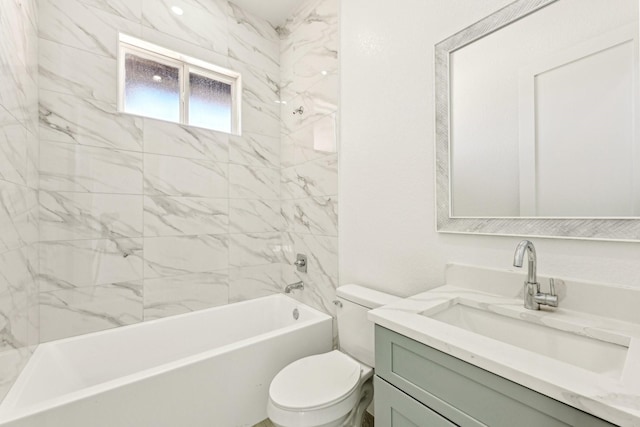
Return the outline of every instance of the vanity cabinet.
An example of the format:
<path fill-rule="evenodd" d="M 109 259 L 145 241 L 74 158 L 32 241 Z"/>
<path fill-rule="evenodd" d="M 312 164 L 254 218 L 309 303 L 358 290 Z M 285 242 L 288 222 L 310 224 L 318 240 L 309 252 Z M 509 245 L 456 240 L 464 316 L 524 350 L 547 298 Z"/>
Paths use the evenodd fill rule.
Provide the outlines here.
<path fill-rule="evenodd" d="M 380 326 L 376 325 L 375 339 L 376 365 L 375 391 L 376 427 L 407 427 L 411 426 L 428 427 L 447 427 L 451 426 L 474 427 L 486 426 L 497 427 L 553 427 L 560 426 L 595 427 L 614 426 L 607 422 L 437 350 Z"/>

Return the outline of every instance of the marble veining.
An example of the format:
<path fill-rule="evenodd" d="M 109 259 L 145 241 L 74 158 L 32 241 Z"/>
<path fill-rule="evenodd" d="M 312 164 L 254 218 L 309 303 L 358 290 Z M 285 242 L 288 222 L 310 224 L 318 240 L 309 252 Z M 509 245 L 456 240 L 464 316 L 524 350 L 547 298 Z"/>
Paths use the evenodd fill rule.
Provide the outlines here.
<path fill-rule="evenodd" d="M 337 162 L 337 156 L 335 154 L 282 170 L 281 185 L 283 199 L 297 199 L 309 197 L 332 195 L 337 195 L 338 191 Z"/>
<path fill-rule="evenodd" d="M 504 284 L 512 280 L 514 273 L 462 266 L 450 265 L 447 269 L 445 285 L 372 311 L 368 315 L 375 323 L 398 332 L 411 338 L 586 412 L 621 426 L 640 426 L 640 389 L 637 385 L 640 371 L 636 353 L 640 343 L 640 329 L 637 323 L 590 313 L 589 308 L 576 293 L 587 292 L 591 289 L 599 289 L 596 293 L 606 293 L 608 288 L 617 291 L 608 297 L 606 304 L 596 298 L 601 305 L 606 305 L 609 312 L 626 319 L 637 317 L 636 309 L 629 310 L 618 304 L 616 298 L 638 300 L 637 290 L 629 288 L 621 289 L 605 285 L 565 281 L 566 288 L 558 309 L 535 311 L 525 309 L 521 298 L 513 298 L 522 285 L 514 282 L 512 292 Z M 482 337 L 431 318 L 426 315 L 460 302 L 478 308 L 528 322 L 628 347 L 625 365 L 620 377 L 607 373 L 598 373 L 488 338 Z M 496 283 L 484 279 L 495 278 Z M 461 287 L 461 283 L 467 283 L 468 287 Z"/>
<path fill-rule="evenodd" d="M 228 276 L 226 272 L 204 273 L 153 279 L 144 279 L 144 320 L 151 320 L 227 304 L 229 300 L 229 287 Z"/>
<path fill-rule="evenodd" d="M 217 199 L 184 197 L 144 196 L 144 236 L 160 236 L 210 234 L 218 234 L 227 233 L 229 226 L 229 201 L 225 199 Z"/>
<path fill-rule="evenodd" d="M 45 39 L 40 39 L 39 43 L 38 82 L 40 89 L 77 96 L 83 99 L 92 99 L 112 104 L 117 103 L 117 77 L 114 71 L 117 66 L 115 58 L 105 57 L 80 49 L 71 47 Z M 72 57 L 76 59 L 72 62 L 59 60 L 66 57 Z"/>
<path fill-rule="evenodd" d="M 319 48 L 319 52 L 315 53 L 316 60 L 309 59 L 308 62 L 300 62 L 292 65 L 293 70 L 290 74 L 286 74 L 282 77 L 281 84 L 281 94 L 285 100 L 292 102 L 295 97 L 301 95 L 307 90 L 316 86 L 320 91 L 323 87 L 327 87 L 326 82 L 338 75 L 337 62 L 337 52 Z M 333 97 L 337 97 L 337 92 L 334 92 Z M 317 97 L 320 92 L 316 92 Z"/>
<path fill-rule="evenodd" d="M 279 31 L 281 39 L 280 64 L 281 69 L 280 88 L 280 173 L 281 216 L 285 227 L 282 236 L 282 255 L 284 259 L 282 266 L 283 281 L 288 284 L 302 279 L 306 284 L 304 292 L 297 293 L 294 298 L 331 315 L 335 315 L 335 289 L 338 283 L 337 204 L 338 186 L 338 169 L 336 120 L 338 91 L 338 4 L 336 0 L 311 0 L 302 3 Z M 298 273 L 291 266 L 298 252 L 308 255 L 309 269 L 308 274 Z M 293 114 L 294 110 L 301 106 L 305 109 L 303 114 Z"/>
<path fill-rule="evenodd" d="M 65 337 L 78 335 L 135 323 L 142 321 L 142 281 L 137 281 L 97 286 L 89 288 L 65 289 L 40 293 L 41 342 L 45 342 Z"/>
<path fill-rule="evenodd" d="M 90 287 L 112 283 L 119 283 L 140 280 L 143 276 L 143 241 L 140 237 L 130 239 L 104 239 L 42 242 L 38 245 L 39 253 L 39 273 L 40 291 L 52 291 L 57 290 Z"/>
<path fill-rule="evenodd" d="M 280 233 L 253 233 L 229 234 L 229 265 L 233 267 L 240 267 L 271 264 L 280 262 L 282 258 L 280 247 Z"/>
<path fill-rule="evenodd" d="M 178 16 L 171 11 L 172 2 L 167 0 L 142 0 L 142 25 L 146 26 L 208 49 L 226 55 L 228 48 L 228 35 L 226 17 L 222 11 L 215 14 L 195 5 L 191 2 L 181 2 L 180 7 L 184 10 L 184 15 Z M 217 1 L 211 4 L 218 5 Z"/>
<path fill-rule="evenodd" d="M 288 167 L 314 160 L 333 154 L 337 152 L 337 124 L 335 114 L 331 114 L 320 118 L 318 120 L 291 133 L 283 133 L 281 137 L 281 161 L 283 167 Z"/>
<path fill-rule="evenodd" d="M 36 281 L 38 263 L 34 251 L 38 241 L 38 187 L 36 166 L 38 162 L 37 99 L 38 95 L 37 78 L 38 24 L 35 0 L 3 1 L 0 16 L 0 400 L 2 400 L 28 360 L 39 341 L 39 320 L 37 306 L 38 287 Z"/>
<path fill-rule="evenodd" d="M 25 247 L 26 253 L 28 277 L 25 288 L 27 292 L 27 342 L 29 351 L 33 353 L 40 341 L 40 332 L 39 303 L 38 299 L 39 285 L 38 277 L 39 271 L 39 262 L 37 245 L 40 243 L 33 243 Z"/>
<path fill-rule="evenodd" d="M 279 39 L 277 33 L 273 27 L 265 21 L 258 19 L 233 3 L 229 2 L 231 12 L 229 16 L 229 57 L 235 59 L 245 62 L 246 64 L 255 66 L 259 64 L 260 68 L 264 69 L 275 74 L 279 74 Z"/>
<path fill-rule="evenodd" d="M 280 210 L 280 201 L 276 201 L 260 199 L 231 199 L 229 202 L 229 232 L 231 233 L 280 231 L 284 229 L 284 222 Z"/>
<path fill-rule="evenodd" d="M 228 197 L 228 169 L 229 165 L 206 160 L 190 159 L 150 154 L 144 154 L 144 161 L 144 194 L 158 196 L 176 196 L 195 197 L 224 198 Z"/>
<path fill-rule="evenodd" d="M 2 78 L 0 82 L 0 105 L 10 113 L 20 123 L 27 125 L 30 120 L 30 112 L 33 88 L 32 74 L 30 70 L 33 28 L 25 15 L 25 11 L 20 3 L 14 2 L 8 2 L 3 8 L 3 13 L 0 17 L 0 24 L 4 30 L 0 43 L 1 66 L 0 71 Z M 24 37 L 13 37 L 14 34 L 24 35 Z"/>
<path fill-rule="evenodd" d="M 240 27 L 237 28 L 243 28 L 253 35 L 244 37 L 248 39 L 257 42 L 270 42 L 275 44 L 279 49 L 279 37 L 275 28 L 268 22 L 258 17 L 238 6 L 229 0 L 228 4 L 231 9 L 229 15 L 230 20 Z"/>
<path fill-rule="evenodd" d="M 39 138 L 37 134 L 37 126 L 35 123 L 32 127 L 33 131 L 27 131 L 26 150 L 27 163 L 26 168 L 26 185 L 30 188 L 35 189 L 39 189 Z"/>
<path fill-rule="evenodd" d="M 138 22 L 141 20 L 142 8 L 142 0 L 83 0 L 84 4 L 104 11 L 110 14 L 119 16 L 123 18 L 134 22 Z"/>
<path fill-rule="evenodd" d="M 335 30 L 337 25 L 338 9 L 338 4 L 336 0 L 311 0 L 313 1 L 302 2 L 298 8 L 292 12 L 291 16 L 286 21 L 283 26 L 287 29 L 282 31 L 286 36 L 295 35 L 303 32 L 304 30 L 300 31 L 300 27 L 313 25 L 330 26 Z"/>
<path fill-rule="evenodd" d="M 58 191 L 97 192 L 127 194 L 142 194 L 143 162 L 142 154 L 133 152 L 84 146 L 76 144 L 58 143 L 47 141 L 40 141 L 40 186 L 42 190 Z"/>
<path fill-rule="evenodd" d="M 27 284 L 31 277 L 26 249 L 21 248 L 0 254 L 0 353 L 9 350 L 19 351 L 28 344 L 28 291 Z"/>
<path fill-rule="evenodd" d="M 72 143 L 100 147 L 134 151 L 141 151 L 142 133 L 142 119 L 131 115 L 118 114 L 114 105 L 95 100 L 79 98 L 73 95 L 66 95 L 41 89 L 39 114 L 40 120 L 40 135 L 43 140 Z"/>
<path fill-rule="evenodd" d="M 178 38 L 166 33 L 150 27 L 142 26 L 141 35 L 142 39 L 167 48 L 204 61 L 226 68 L 231 68 L 228 57 L 225 53 L 221 53 L 188 41 Z"/>
<path fill-rule="evenodd" d="M 278 199 L 280 194 L 279 177 L 278 169 L 251 167 L 244 165 L 229 164 L 229 197 L 233 199 Z"/>
<path fill-rule="evenodd" d="M 35 180 L 42 190 L 39 209 L 41 241 L 36 250 L 41 265 L 38 277 L 42 320 L 50 324 L 42 337 L 47 340 L 163 317 L 283 291 L 283 272 L 289 273 L 294 251 L 308 251 L 315 270 L 307 278 L 310 287 L 306 299 L 314 306 L 330 314 L 337 281 L 337 155 L 316 144 L 316 124 L 336 113 L 337 5 L 336 0 L 307 1 L 288 25 L 289 39 L 281 39 L 270 25 L 224 0 L 182 0 L 179 5 L 185 12 L 181 18 L 169 12 L 169 0 L 150 5 L 151 0 L 114 1 L 94 0 L 43 0 L 39 11 L 41 48 L 39 66 L 40 94 L 40 158 L 35 160 Z M 234 135 L 117 113 L 115 70 L 118 31 L 243 73 L 242 136 Z M 7 240 L 7 249 L 34 240 L 31 214 L 10 214 L 5 221 L 14 230 Z M 308 116 L 281 119 L 283 96 L 309 105 Z M 290 160 L 280 151 L 281 135 L 287 135 L 296 152 Z M 14 206 L 31 205 L 32 195 L 25 194 L 25 201 Z M 20 96 L 25 104 L 30 92 L 26 89 Z M 70 68 L 71 58 L 77 58 L 82 63 Z M 285 216 L 281 200 L 290 202 Z"/>
<path fill-rule="evenodd" d="M 4 231 L 0 235 L 0 253 L 22 247 L 37 240 L 37 209 L 34 209 L 37 202 L 37 191 L 15 184 L 0 180 L 0 228 Z"/>
<path fill-rule="evenodd" d="M 28 175 L 42 190 L 39 206 L 41 243 L 35 250 L 42 263 L 38 281 L 41 291 L 42 317 L 51 323 L 60 318 L 60 328 L 49 328 L 44 335 L 47 340 L 229 303 L 229 265 L 239 269 L 253 269 L 241 283 L 257 283 L 248 278 L 271 277 L 281 269 L 279 232 L 284 228 L 279 201 L 280 186 L 279 113 L 280 41 L 273 27 L 224 0 L 181 0 L 182 16 L 172 14 L 169 1 L 73 0 L 62 2 L 43 0 L 39 13 L 41 23 L 39 62 L 41 157 L 19 176 Z M 243 131 L 241 136 L 130 115 L 117 113 L 116 60 L 118 31 L 244 74 Z M 32 196 L 11 190 L 11 209 L 0 211 L 0 224 L 6 224 L 9 232 L 0 238 L 0 250 L 18 247 L 31 240 L 33 225 L 28 208 Z M 141 298 L 117 290 L 120 283 L 142 283 Z M 264 294 L 255 287 L 247 286 L 256 293 L 237 291 L 243 300 Z M 0 176 L 17 176 L 16 171 L 4 168 L 0 158 Z M 26 90 L 19 97 L 24 105 L 29 94 Z M 0 81 L 0 95 L 5 91 Z"/>
<path fill-rule="evenodd" d="M 243 82 L 243 101 L 254 108 L 261 108 L 264 110 L 275 112 L 276 123 L 279 118 L 277 114 L 279 107 L 274 101 L 278 100 L 279 88 L 279 79 L 277 74 L 272 75 L 264 69 L 258 68 L 253 65 L 246 65 L 245 63 L 231 59 L 230 62 L 232 68 L 242 74 Z"/>
<path fill-rule="evenodd" d="M 229 135 L 225 133 L 162 121 L 144 118 L 144 132 L 143 136 L 144 152 L 170 156 L 224 162 L 229 162 Z"/>
<path fill-rule="evenodd" d="M 230 303 L 243 301 L 259 297 L 282 292 L 284 283 L 280 264 L 270 264 L 258 266 L 248 266 L 229 269 L 229 301 Z"/>
<path fill-rule="evenodd" d="M 280 117 L 278 104 L 275 102 L 279 100 L 279 76 L 270 74 L 264 70 L 247 65 L 242 62 L 230 58 L 230 67 L 235 70 L 241 73 L 243 77 L 243 92 L 242 115 L 243 131 L 275 137 L 279 136 Z"/>
<path fill-rule="evenodd" d="M 91 193 L 73 193 L 41 191 L 39 195 L 40 207 L 39 228 L 41 241 L 86 239 L 136 237 L 142 237 L 142 196 L 134 195 Z"/>
<path fill-rule="evenodd" d="M 265 107 L 263 101 L 246 98 L 243 101 L 242 116 L 243 129 L 248 132 L 260 134 L 272 137 L 277 137 L 279 134 L 279 122 L 280 114 L 278 110 L 271 107 Z"/>
<path fill-rule="evenodd" d="M 0 144 L 0 179 L 9 182 L 17 184 L 26 185 L 27 175 L 27 144 L 28 132 L 26 128 L 20 123 L 6 110 L 0 106 L 0 140 L 3 144 Z"/>
<path fill-rule="evenodd" d="M 326 235 L 337 236 L 338 232 L 338 209 L 337 200 L 333 197 L 312 197 L 293 201 L 293 212 L 294 230 L 297 232 L 305 232 L 320 235 Z"/>
<path fill-rule="evenodd" d="M 184 0 L 194 6 L 207 11 L 212 14 L 218 16 L 223 16 L 228 17 L 231 13 L 231 5 L 228 0 Z"/>
<path fill-rule="evenodd" d="M 332 238 L 294 233 L 285 233 L 283 240 L 283 249 L 286 261 L 285 266 L 291 265 L 297 252 L 308 254 L 310 270 L 308 274 L 299 273 L 292 269 L 285 267 L 283 273 L 285 283 L 292 283 L 299 280 L 303 280 L 307 286 L 304 292 L 294 296 L 301 301 L 327 313 L 335 316 L 335 307 L 332 302 L 335 298 L 335 291 L 338 284 L 338 245 L 337 238 Z"/>
<path fill-rule="evenodd" d="M 280 159 L 278 150 L 280 141 L 275 137 L 245 132 L 241 137 L 232 135 L 229 139 L 229 162 L 251 166 L 279 168 L 280 164 Z"/>
<path fill-rule="evenodd" d="M 296 257 L 296 253 L 304 253 L 309 255 L 308 261 L 310 266 L 313 266 L 314 272 L 337 280 L 338 276 L 338 241 L 337 237 L 290 232 L 285 232 L 283 236 L 282 246 L 283 250 L 283 254 L 287 264 L 292 265 Z"/>
<path fill-rule="evenodd" d="M 282 71 L 281 84 L 283 94 L 290 93 L 296 93 L 312 86 L 327 75 L 335 74 L 338 69 L 338 32 L 337 15 L 338 5 L 336 0 L 306 1 L 301 8 L 286 25 L 286 36 L 282 39 L 281 50 L 281 67 Z M 290 95 L 284 98 L 289 99 Z"/>
<path fill-rule="evenodd" d="M 39 19 L 39 37 L 104 56 L 116 58 L 117 54 L 118 36 L 119 31 L 135 36 L 140 36 L 140 23 L 125 19 L 118 15 L 109 13 L 85 4 L 77 0 L 66 0 L 62 2 L 51 0 L 40 0 L 38 4 L 39 15 L 47 19 Z"/>
<path fill-rule="evenodd" d="M 212 272 L 228 268 L 229 262 L 229 237 L 225 235 L 200 235 L 198 236 L 182 236 L 148 237 L 144 238 L 144 278 L 150 278 L 174 276 L 196 273 Z"/>
<path fill-rule="evenodd" d="M 305 292 L 295 293 L 292 297 L 310 306 L 335 317 L 336 313 L 336 308 L 332 301 L 335 300 L 336 289 L 338 285 L 337 277 L 333 277 L 327 274 L 323 271 L 318 271 L 307 274 L 299 273 L 290 269 L 285 269 L 283 276 L 283 283 L 293 283 L 302 279 L 305 283 Z M 337 339 L 337 330 L 334 330 L 334 339 Z"/>
<path fill-rule="evenodd" d="M 293 133 L 319 120 L 328 115 L 336 114 L 337 109 L 338 99 L 338 79 L 337 75 L 328 75 L 312 86 L 304 90 L 292 93 L 287 90 L 282 94 L 284 99 L 287 99 L 287 104 L 281 104 L 282 111 L 283 133 Z M 304 114 L 290 114 L 293 105 L 294 108 L 300 105 L 305 107 Z"/>

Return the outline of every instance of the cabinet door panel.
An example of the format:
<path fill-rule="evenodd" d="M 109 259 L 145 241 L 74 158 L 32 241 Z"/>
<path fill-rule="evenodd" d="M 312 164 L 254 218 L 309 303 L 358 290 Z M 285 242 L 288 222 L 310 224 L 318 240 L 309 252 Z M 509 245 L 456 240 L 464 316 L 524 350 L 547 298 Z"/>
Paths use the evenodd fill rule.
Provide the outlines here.
<path fill-rule="evenodd" d="M 376 376 L 374 380 L 375 414 L 375 419 L 376 427 L 455 427 L 455 425 L 431 410 L 414 399 L 383 380 Z"/>
<path fill-rule="evenodd" d="M 376 325 L 376 373 L 385 380 L 456 424 L 464 427 L 475 426 L 477 422 L 494 427 L 513 427 L 515 419 L 519 427 L 565 427 L 569 426 L 588 427 L 605 427 L 613 425 L 605 421 L 451 356 L 382 327 Z"/>

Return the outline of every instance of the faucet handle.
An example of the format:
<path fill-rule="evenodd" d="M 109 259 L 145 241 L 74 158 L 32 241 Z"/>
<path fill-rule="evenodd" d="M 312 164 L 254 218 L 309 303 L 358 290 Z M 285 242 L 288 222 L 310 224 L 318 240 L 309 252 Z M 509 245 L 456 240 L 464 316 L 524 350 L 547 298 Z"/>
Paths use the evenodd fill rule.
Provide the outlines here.
<path fill-rule="evenodd" d="M 296 267 L 299 272 L 303 272 L 306 273 L 307 271 L 307 256 L 303 254 L 297 254 L 296 259 L 296 261 L 292 264 L 296 266 Z"/>
<path fill-rule="evenodd" d="M 545 304 L 551 307 L 558 307 L 559 299 L 556 290 L 555 283 L 555 279 L 550 277 L 549 281 L 550 289 L 550 293 L 546 296 L 545 300 L 546 300 Z"/>
<path fill-rule="evenodd" d="M 549 281 L 550 287 L 550 293 L 545 293 L 537 292 L 534 296 L 534 301 L 541 305 L 546 305 L 552 307 L 558 307 L 559 299 L 556 292 L 555 284 L 555 280 L 551 277 Z"/>
<path fill-rule="evenodd" d="M 553 278 L 549 278 L 550 291 L 550 295 L 553 296 L 557 296 L 555 285 L 555 279 Z"/>

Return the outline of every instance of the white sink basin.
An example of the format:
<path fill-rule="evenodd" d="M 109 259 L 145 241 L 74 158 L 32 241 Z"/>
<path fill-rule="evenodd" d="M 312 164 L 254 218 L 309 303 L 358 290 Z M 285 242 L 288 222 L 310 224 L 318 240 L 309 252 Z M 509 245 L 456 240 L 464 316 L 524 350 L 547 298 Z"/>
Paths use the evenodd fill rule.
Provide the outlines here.
<path fill-rule="evenodd" d="M 422 314 L 435 320 L 496 340 L 563 362 L 600 374 L 620 379 L 629 347 L 565 331 L 520 319 L 507 316 L 467 305 L 463 300 L 459 300 L 453 305 L 449 305 L 440 310 L 429 310 Z"/>

